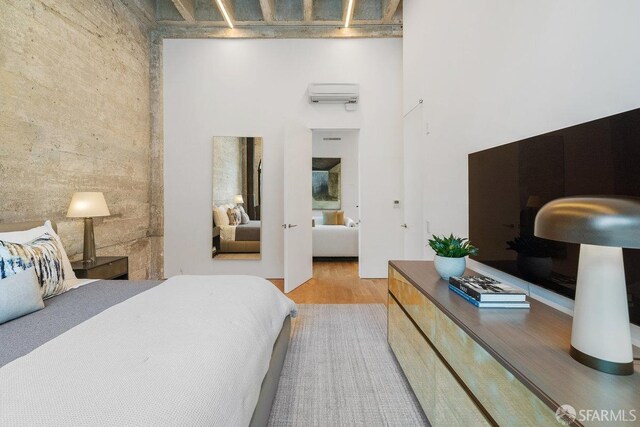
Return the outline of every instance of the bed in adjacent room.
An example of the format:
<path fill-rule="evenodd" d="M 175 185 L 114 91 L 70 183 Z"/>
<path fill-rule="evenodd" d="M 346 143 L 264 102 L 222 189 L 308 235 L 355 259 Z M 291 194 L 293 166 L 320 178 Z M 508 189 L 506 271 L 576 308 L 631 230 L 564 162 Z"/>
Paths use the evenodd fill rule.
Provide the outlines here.
<path fill-rule="evenodd" d="M 250 276 L 188 276 L 184 275 L 161 281 L 69 281 L 74 287 L 44 300 L 44 307 L 0 325 L 0 425 L 266 425 L 288 345 L 291 318 L 296 312 L 295 304 L 264 279 Z M 7 226 L 0 225 L 0 241 L 7 236 Z M 26 274 L 29 268 L 0 282 Z M 30 228 L 32 224 L 23 225 L 16 228 Z"/>
<path fill-rule="evenodd" d="M 323 216 L 313 217 L 312 239 L 313 257 L 318 258 L 351 258 L 359 256 L 359 230 L 356 224 L 351 218 L 345 217 L 343 222 L 339 224 L 325 224 Z"/>

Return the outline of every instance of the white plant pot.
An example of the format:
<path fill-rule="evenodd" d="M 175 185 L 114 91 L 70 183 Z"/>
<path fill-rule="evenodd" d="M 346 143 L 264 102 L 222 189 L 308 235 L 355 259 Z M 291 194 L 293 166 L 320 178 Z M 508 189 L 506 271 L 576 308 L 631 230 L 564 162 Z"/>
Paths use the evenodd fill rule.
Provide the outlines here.
<path fill-rule="evenodd" d="M 466 257 L 454 258 L 443 257 L 435 255 L 434 259 L 434 263 L 436 270 L 443 279 L 448 281 L 451 276 L 460 276 L 464 273 L 466 266 Z"/>

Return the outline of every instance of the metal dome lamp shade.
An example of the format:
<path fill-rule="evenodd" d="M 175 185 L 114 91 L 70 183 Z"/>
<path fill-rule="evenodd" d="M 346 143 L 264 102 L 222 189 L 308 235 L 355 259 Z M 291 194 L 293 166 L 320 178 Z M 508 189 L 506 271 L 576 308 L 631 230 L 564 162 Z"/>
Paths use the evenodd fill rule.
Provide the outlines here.
<path fill-rule="evenodd" d="M 578 361 L 597 370 L 618 375 L 630 375 L 634 372 L 627 297 L 622 248 L 640 248 L 640 199 L 607 197 L 569 197 L 551 201 L 541 208 L 535 219 L 535 235 L 547 239 L 581 244 L 580 251 L 570 351 L 571 356 Z"/>

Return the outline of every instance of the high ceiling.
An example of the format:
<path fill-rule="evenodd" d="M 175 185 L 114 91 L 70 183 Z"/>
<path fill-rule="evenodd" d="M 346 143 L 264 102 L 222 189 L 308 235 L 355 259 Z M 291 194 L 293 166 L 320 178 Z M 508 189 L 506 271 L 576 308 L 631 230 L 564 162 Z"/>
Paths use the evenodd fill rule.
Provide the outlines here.
<path fill-rule="evenodd" d="M 394 36 L 401 34 L 402 16 L 402 0 L 156 0 L 156 22 L 166 27 L 174 26 L 185 27 L 220 27 L 239 31 L 263 28 L 287 30 L 288 34 L 296 28 L 303 33 L 305 29 L 312 30 L 312 34 L 324 34 L 328 37 L 338 37 L 348 35 L 361 37 Z M 225 19 L 224 12 L 229 18 Z M 325 28 L 324 32 L 318 30 Z"/>

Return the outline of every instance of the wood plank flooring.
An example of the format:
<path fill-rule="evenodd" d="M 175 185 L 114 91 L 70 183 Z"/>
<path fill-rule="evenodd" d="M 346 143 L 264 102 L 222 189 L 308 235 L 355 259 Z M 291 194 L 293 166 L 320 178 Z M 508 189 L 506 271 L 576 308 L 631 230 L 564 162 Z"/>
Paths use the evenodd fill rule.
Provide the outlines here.
<path fill-rule="evenodd" d="M 313 278 L 287 295 L 295 302 L 301 304 L 372 304 L 381 303 L 386 304 L 387 298 L 387 279 L 359 279 L 358 274 L 358 263 L 354 261 L 323 261 L 314 263 L 314 271 Z M 283 287 L 283 280 L 279 279 L 270 280 L 282 291 Z"/>

